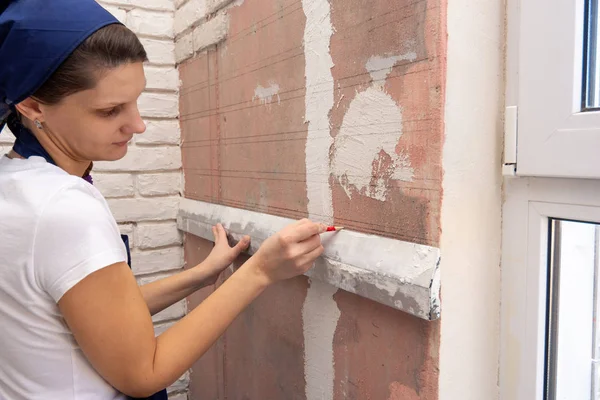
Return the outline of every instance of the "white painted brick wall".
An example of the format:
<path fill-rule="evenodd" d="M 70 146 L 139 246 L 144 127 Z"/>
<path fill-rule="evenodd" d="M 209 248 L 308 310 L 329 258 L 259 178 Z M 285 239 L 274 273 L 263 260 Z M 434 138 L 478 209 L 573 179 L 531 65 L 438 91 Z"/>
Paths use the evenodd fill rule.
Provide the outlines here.
<path fill-rule="evenodd" d="M 178 245 L 182 245 L 182 234 L 178 229 L 175 221 L 170 222 L 160 223 L 142 223 L 138 224 L 137 235 L 135 245 L 141 249 L 149 249 L 168 246 Z"/>
<path fill-rule="evenodd" d="M 0 133 L 0 156 L 4 155 L 5 154 L 11 150 L 12 144 L 14 141 L 14 137 L 11 131 L 5 126 Z"/>
<path fill-rule="evenodd" d="M 134 140 L 136 144 L 144 144 L 165 145 L 163 144 L 179 145 L 180 141 L 180 128 L 178 120 L 172 119 L 168 120 L 146 120 L 146 131 L 144 134 L 135 136 Z"/>
<path fill-rule="evenodd" d="M 176 35 L 178 35 L 186 29 L 207 16 L 206 0 L 188 0 L 184 5 L 175 12 L 174 30 Z"/>
<path fill-rule="evenodd" d="M 147 52 L 150 63 L 154 65 L 162 65 L 171 66 L 175 64 L 175 59 L 174 44 L 172 40 L 164 40 L 148 38 L 140 38 L 140 40 Z"/>
<path fill-rule="evenodd" d="M 176 40 L 175 45 L 175 57 L 177 62 L 179 63 L 184 60 L 191 57 L 194 53 L 193 34 L 192 30 Z"/>
<path fill-rule="evenodd" d="M 166 248 L 157 250 L 149 250 L 145 251 L 139 250 L 134 250 L 131 255 L 132 259 L 132 268 L 136 274 L 148 274 L 166 271 L 179 270 L 183 264 L 183 249 L 180 245 L 179 247 Z"/>
<path fill-rule="evenodd" d="M 183 32 L 194 25 L 198 25 L 198 23 L 217 11 L 230 4 L 234 0 L 176 0 L 175 4 L 176 8 L 175 15 L 174 32 L 176 36 L 180 35 Z"/>
<path fill-rule="evenodd" d="M 135 195 L 134 181 L 135 177 L 129 173 L 117 173 L 113 174 L 95 173 L 93 175 L 94 184 L 106 198 L 113 197 L 131 197 Z"/>
<path fill-rule="evenodd" d="M 174 4 L 176 9 L 178 9 L 188 0 L 175 0 L 174 3 L 176 4 Z"/>
<path fill-rule="evenodd" d="M 145 198 L 141 197 L 131 198 L 111 198 L 107 199 L 109 205 L 117 222 L 122 223 L 128 222 L 149 221 L 174 220 L 176 218 L 180 200 L 180 196 L 174 196 L 170 197 L 165 197 Z"/>
<path fill-rule="evenodd" d="M 173 0 L 103 0 L 99 2 L 104 6 L 111 5 L 115 5 L 120 6 L 126 9 L 138 8 L 152 10 L 173 11 L 175 6 Z"/>
<path fill-rule="evenodd" d="M 117 7 L 113 5 L 104 5 L 105 9 L 106 9 L 115 17 L 122 23 L 126 23 L 127 17 L 127 11 L 123 9 Z"/>
<path fill-rule="evenodd" d="M 170 12 L 151 11 L 135 8 L 127 13 L 126 23 L 128 27 L 138 34 L 148 36 L 162 38 L 173 38 L 174 35 L 173 30 L 174 23 L 173 18 L 173 14 Z"/>
<path fill-rule="evenodd" d="M 172 387 L 168 390 L 169 394 L 169 398 L 171 398 L 171 393 L 176 392 L 178 392 L 187 389 L 187 388 L 189 384 L 189 378 L 190 380 L 189 372 L 188 372 L 182 376 L 179 380 L 174 383 Z"/>
<path fill-rule="evenodd" d="M 193 34 L 193 46 L 195 51 L 201 51 L 207 47 L 225 40 L 229 25 L 229 17 L 227 13 L 223 12 L 217 14 L 215 17 L 194 29 Z"/>
<path fill-rule="evenodd" d="M 177 394 L 174 394 L 169 396 L 169 399 L 172 400 L 188 400 L 188 397 L 186 393 L 181 393 Z"/>
<path fill-rule="evenodd" d="M 213 13 L 226 6 L 232 2 L 234 0 L 207 0 L 207 12 L 209 13 Z"/>
<path fill-rule="evenodd" d="M 5 126 L 0 133 L 0 145 L 8 145 L 13 143 L 14 141 L 14 137 L 12 133 L 8 128 L 9 127 Z"/>
<path fill-rule="evenodd" d="M 158 118 L 173 118 L 177 117 L 179 113 L 178 104 L 178 97 L 177 93 L 162 93 L 144 92 L 140 97 L 138 101 L 140 112 L 143 117 Z"/>
<path fill-rule="evenodd" d="M 179 87 L 179 77 L 178 70 L 174 67 L 152 66 L 145 66 L 145 73 L 147 81 L 146 89 L 173 90 L 177 90 Z"/>
<path fill-rule="evenodd" d="M 177 1 L 175 3 L 176 9 L 174 19 L 175 49 L 175 54 L 176 62 L 180 63 L 208 47 L 219 43 L 226 39 L 229 26 L 229 14 L 227 9 L 243 3 L 243 0 L 189 0 Z"/>
<path fill-rule="evenodd" d="M 134 244 L 135 240 L 135 229 L 134 224 L 120 224 L 119 227 L 121 233 L 124 234 L 128 235 L 130 243 L 130 246 Z"/>
<path fill-rule="evenodd" d="M 181 183 L 182 177 L 181 173 L 163 173 L 159 174 L 147 174 L 139 175 L 137 181 L 137 188 L 140 195 L 145 196 L 160 196 L 181 194 L 182 181 Z"/>
<path fill-rule="evenodd" d="M 143 171 L 169 171 L 178 170 L 182 167 L 181 151 L 178 146 L 148 147 L 142 147 L 135 145 L 130 145 L 127 154 L 121 160 L 110 162 L 99 162 L 95 163 L 95 171 L 126 171 L 130 172 Z"/>

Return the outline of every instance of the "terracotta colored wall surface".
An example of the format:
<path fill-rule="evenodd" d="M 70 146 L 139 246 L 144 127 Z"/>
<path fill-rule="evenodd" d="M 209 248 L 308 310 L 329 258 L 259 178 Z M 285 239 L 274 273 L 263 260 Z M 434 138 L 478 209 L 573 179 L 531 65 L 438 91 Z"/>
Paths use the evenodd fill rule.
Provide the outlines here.
<path fill-rule="evenodd" d="M 438 245 L 441 192 L 441 154 L 444 56 L 440 1 L 331 0 L 331 23 L 334 29 L 330 44 L 334 85 L 334 105 L 330 113 L 331 135 L 335 137 L 330 151 L 332 175 L 311 175 L 310 179 L 329 180 L 333 194 L 333 206 L 336 223 L 356 230 L 434 246 Z M 180 65 L 182 145 L 186 197 L 295 218 L 307 216 L 307 179 L 305 159 L 307 128 L 305 121 L 306 63 L 303 46 L 306 19 L 301 2 L 294 0 L 246 0 L 242 5 L 229 9 L 229 36 L 225 42 Z M 354 168 L 339 176 L 356 146 L 351 143 L 357 139 L 366 155 L 359 173 Z M 384 84 L 373 82 L 372 76 L 386 77 L 386 65 L 390 69 Z M 372 147 L 385 142 L 382 149 Z"/>
<path fill-rule="evenodd" d="M 389 190 L 385 201 L 380 201 L 378 196 L 361 195 L 349 197 L 337 178 L 333 182 L 335 219 L 355 229 L 404 240 L 436 246 L 439 239 L 439 222 L 441 195 L 441 169 L 442 107 L 444 97 L 441 93 L 443 66 L 440 56 L 440 13 L 438 1 L 391 1 L 331 0 L 332 20 L 335 31 L 331 41 L 331 54 L 335 65 L 332 71 L 335 81 L 335 106 L 331 115 L 332 134 L 336 136 L 335 147 L 344 129 L 355 135 L 376 135 L 380 132 L 391 133 L 396 139 L 394 143 L 396 154 L 380 152 L 373 160 L 371 185 L 381 178 Z M 394 57 L 398 58 L 390 72 L 381 93 L 365 68 L 374 57 Z M 411 181 L 392 180 L 388 169 L 394 158 L 403 157 L 414 172 Z M 352 107 L 361 107 L 358 128 L 344 126 L 344 118 L 349 119 Z M 401 117 L 400 124 L 385 118 L 389 99 L 393 100 Z M 373 110 L 365 106 L 372 97 L 376 104 Z M 375 113 L 373 118 L 367 119 L 364 113 Z M 384 68 L 385 64 L 375 63 L 377 69 Z M 360 123 L 371 125 L 360 127 Z"/>
<path fill-rule="evenodd" d="M 306 215 L 306 197 L 304 163 L 306 128 L 304 124 L 304 61 L 302 45 L 304 17 L 300 3 L 296 1 L 247 0 L 242 6 L 230 10 L 230 30 L 226 43 L 180 65 L 182 83 L 181 96 L 182 151 L 185 168 L 185 197 L 297 218 Z M 260 86 L 268 88 L 272 82 L 279 86 L 279 93 L 270 100 L 257 98 L 255 92 Z"/>
<path fill-rule="evenodd" d="M 440 235 L 441 171 L 445 59 L 445 5 L 439 0 L 330 0 L 332 33 L 329 45 L 333 83 L 333 106 L 328 114 L 332 144 L 329 150 L 331 173 L 327 176 L 307 172 L 306 74 L 307 62 L 304 43 L 307 20 L 302 0 L 247 0 L 229 10 L 229 29 L 226 41 L 180 64 L 182 147 L 185 178 L 185 197 L 294 218 L 308 215 L 307 180 L 314 179 L 330 183 L 335 221 L 355 230 L 437 247 Z M 307 394 L 303 310 L 311 284 L 303 277 L 273 287 L 239 317 L 217 345 L 193 369 L 191 388 L 193 399 L 280 400 L 316 398 Z M 333 338 L 333 399 L 432 400 L 438 399 L 439 322 L 427 322 L 340 290 L 330 300 L 339 311 Z M 187 234 L 185 253 L 188 266 L 200 262 L 210 249 L 209 243 Z M 362 158 L 355 165 L 347 160 L 358 150 Z M 197 304 L 205 293 L 190 300 L 190 308 Z"/>
<path fill-rule="evenodd" d="M 304 341 L 302 323 L 302 309 L 307 293 L 307 279 L 302 277 L 272 287 L 242 314 L 213 348 L 192 367 L 189 399 L 274 400 L 305 400 L 304 353 Z M 428 322 L 390 308 L 339 290 L 334 299 L 341 312 L 333 342 L 335 370 L 334 392 L 333 399 L 380 400 L 437 400 L 438 376 L 439 322 Z M 185 248 L 187 265 L 196 265 L 211 251 L 211 243 L 187 234 Z M 190 298 L 189 309 L 197 306 L 213 289 L 208 288 Z M 227 271 L 220 282 L 230 275 Z"/>

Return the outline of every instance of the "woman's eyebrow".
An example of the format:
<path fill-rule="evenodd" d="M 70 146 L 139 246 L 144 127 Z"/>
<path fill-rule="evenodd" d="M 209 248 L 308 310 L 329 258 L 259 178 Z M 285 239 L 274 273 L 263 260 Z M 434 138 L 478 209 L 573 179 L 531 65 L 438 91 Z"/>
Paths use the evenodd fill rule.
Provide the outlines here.
<path fill-rule="evenodd" d="M 112 101 L 109 101 L 105 103 L 99 103 L 95 105 L 94 104 L 94 108 L 99 108 L 99 109 L 112 107 L 124 105 L 124 104 L 128 103 L 128 101 L 116 100 Z M 144 79 L 144 86 L 142 90 L 142 91 L 146 90 L 147 83 L 147 79 Z"/>
<path fill-rule="evenodd" d="M 120 101 L 116 101 L 112 102 L 106 103 L 96 105 L 94 108 L 103 109 L 105 109 L 122 105 L 126 103 L 124 103 Z"/>

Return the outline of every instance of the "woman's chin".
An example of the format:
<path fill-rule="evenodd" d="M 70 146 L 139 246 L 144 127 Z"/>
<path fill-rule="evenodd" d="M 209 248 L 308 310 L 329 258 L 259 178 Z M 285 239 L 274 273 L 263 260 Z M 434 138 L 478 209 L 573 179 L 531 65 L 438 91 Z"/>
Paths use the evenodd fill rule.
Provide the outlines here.
<path fill-rule="evenodd" d="M 101 158 L 94 161 L 117 161 L 123 158 L 127 153 L 128 149 L 128 145 L 112 145 L 110 149 L 106 153 L 102 154 Z"/>

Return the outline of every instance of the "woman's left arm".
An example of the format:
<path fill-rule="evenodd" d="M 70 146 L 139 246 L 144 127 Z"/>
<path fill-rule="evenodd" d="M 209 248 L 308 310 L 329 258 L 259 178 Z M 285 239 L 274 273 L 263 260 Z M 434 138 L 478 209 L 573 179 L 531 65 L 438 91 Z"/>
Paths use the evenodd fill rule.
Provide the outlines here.
<path fill-rule="evenodd" d="M 215 283 L 220 273 L 230 265 L 250 244 L 250 237 L 245 237 L 234 247 L 229 246 L 226 233 L 222 225 L 219 224 L 213 228 L 213 233 L 215 237 L 215 246 L 207 258 L 201 263 L 194 267 L 169 277 L 144 285 L 140 287 L 143 297 L 150 311 L 151 315 L 155 314 L 190 295 L 196 291 L 202 288 Z"/>
<path fill-rule="evenodd" d="M 151 315 L 155 314 L 190 295 L 196 291 L 212 283 L 209 281 L 210 275 L 203 270 L 203 265 L 199 264 L 193 268 L 179 273 L 175 275 L 141 286 L 140 289 L 145 300 Z"/>

